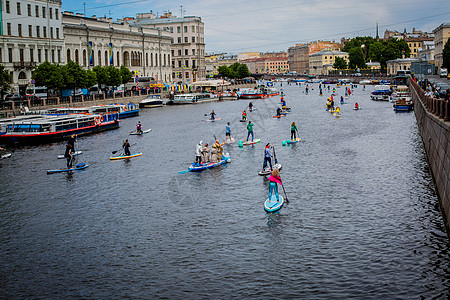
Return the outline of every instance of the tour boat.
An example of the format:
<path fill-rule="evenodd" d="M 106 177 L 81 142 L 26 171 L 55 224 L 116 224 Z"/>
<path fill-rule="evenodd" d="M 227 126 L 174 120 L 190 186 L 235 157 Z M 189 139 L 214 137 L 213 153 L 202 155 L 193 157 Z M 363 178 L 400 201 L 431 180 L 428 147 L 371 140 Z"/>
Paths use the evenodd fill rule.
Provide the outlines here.
<path fill-rule="evenodd" d="M 261 99 L 266 97 L 266 94 L 261 90 L 248 89 L 241 92 L 238 92 L 238 97 L 241 99 Z"/>
<path fill-rule="evenodd" d="M 50 142 L 65 139 L 74 134 L 79 135 L 89 134 L 106 130 L 114 129 L 119 127 L 119 118 L 118 113 L 110 113 L 102 115 L 90 114 L 51 115 L 36 115 L 22 116 L 0 120 L 0 132 L 4 132 L 0 137 L 0 143 L 19 143 L 30 144 Z"/>
<path fill-rule="evenodd" d="M 212 98 L 211 94 L 207 93 L 190 93 L 188 94 L 181 94 L 175 95 L 173 100 L 170 100 L 166 103 L 170 105 L 187 104 L 191 104 L 196 103 L 199 101 L 210 99 Z"/>
<path fill-rule="evenodd" d="M 139 115 L 140 110 L 136 104 L 132 103 L 126 104 L 114 104 L 100 105 L 85 107 L 73 107 L 67 108 L 63 107 L 57 108 L 53 108 L 46 110 L 41 113 L 45 114 L 56 115 L 81 114 L 99 114 L 118 113 L 120 119 L 131 117 Z"/>
<path fill-rule="evenodd" d="M 395 102 L 393 105 L 394 109 L 394 111 L 399 112 L 408 112 L 413 110 L 414 106 L 412 101 L 411 98 L 403 97 L 399 97 Z"/>
<path fill-rule="evenodd" d="M 381 101 L 389 101 L 389 96 L 393 93 L 388 85 L 376 85 L 374 90 L 371 94 L 371 96 L 370 96 L 372 100 Z"/>
<path fill-rule="evenodd" d="M 160 95 L 147 95 L 149 96 L 145 99 L 139 102 L 139 107 L 142 108 L 148 108 L 159 107 L 163 106 L 163 102 Z"/>

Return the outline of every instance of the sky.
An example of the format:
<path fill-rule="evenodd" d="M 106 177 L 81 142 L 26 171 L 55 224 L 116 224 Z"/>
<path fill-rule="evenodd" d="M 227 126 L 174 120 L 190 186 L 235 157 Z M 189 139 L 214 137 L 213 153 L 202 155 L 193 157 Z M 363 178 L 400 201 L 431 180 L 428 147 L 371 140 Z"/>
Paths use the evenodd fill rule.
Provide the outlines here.
<path fill-rule="evenodd" d="M 201 0 L 179 1 L 168 0 L 164 1 L 136 0 L 96 0 L 92 1 L 62 0 L 62 10 L 83 13 L 88 17 L 94 15 L 111 17 L 115 20 L 125 17 L 135 17 L 137 13 L 154 12 L 157 16 L 169 11 L 176 16 L 181 16 L 182 10 L 184 16 L 200 16 L 205 26 L 206 53 L 222 53 L 235 54 L 252 51 L 262 52 L 285 51 L 290 47 L 298 44 L 321 40 L 340 42 L 341 38 L 350 38 L 358 36 L 375 36 L 377 21 L 379 25 L 379 36 L 383 37 L 385 29 L 403 32 L 405 28 L 411 33 L 413 28 L 431 33 L 440 24 L 450 22 L 450 0 L 285 0 Z"/>

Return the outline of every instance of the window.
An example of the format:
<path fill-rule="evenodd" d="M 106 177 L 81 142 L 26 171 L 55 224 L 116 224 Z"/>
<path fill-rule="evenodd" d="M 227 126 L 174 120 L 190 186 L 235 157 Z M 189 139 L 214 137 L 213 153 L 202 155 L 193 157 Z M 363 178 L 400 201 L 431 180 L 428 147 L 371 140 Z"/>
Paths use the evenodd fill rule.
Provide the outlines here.
<path fill-rule="evenodd" d="M 53 29 L 54 28 L 50 27 L 50 36 L 53 40 L 54 35 L 53 37 Z"/>
<path fill-rule="evenodd" d="M 46 18 L 46 8 L 44 7 L 42 7 L 42 17 L 45 18 Z"/>
<path fill-rule="evenodd" d="M 194 34 L 195 30 L 195 26 L 192 26 L 191 29 L 191 30 Z"/>
<path fill-rule="evenodd" d="M 185 43 L 188 43 L 188 37 L 185 37 L 184 40 Z"/>
<path fill-rule="evenodd" d="M 13 61 L 13 50 L 12 48 L 8 48 L 8 60 L 11 64 Z"/>
<path fill-rule="evenodd" d="M 55 19 L 58 20 L 59 20 L 59 10 L 57 9 L 55 9 Z"/>
<path fill-rule="evenodd" d="M 75 49 L 75 62 L 78 63 L 79 63 L 79 54 L 78 49 Z"/>
<path fill-rule="evenodd" d="M 11 23 L 7 23 L 7 35 L 11 35 Z"/>
<path fill-rule="evenodd" d="M 52 8 L 49 8 L 49 18 L 52 19 L 53 19 L 52 10 Z"/>
<path fill-rule="evenodd" d="M 58 49 L 57 54 L 57 62 L 60 63 L 61 61 L 61 51 L 62 50 Z"/>
<path fill-rule="evenodd" d="M 188 49 L 185 49 L 185 55 L 188 55 Z"/>
<path fill-rule="evenodd" d="M 67 58 L 67 62 L 71 60 L 71 55 L 70 57 L 71 52 L 70 54 L 70 49 L 67 49 L 67 53 L 66 58 Z"/>
<path fill-rule="evenodd" d="M 35 6 L 35 11 L 36 17 L 39 17 L 39 6 Z"/>
<path fill-rule="evenodd" d="M 42 60 L 41 55 L 41 49 L 38 49 L 38 61 L 40 64 Z"/>
<path fill-rule="evenodd" d="M 174 56 L 174 50 L 171 50 L 172 56 Z"/>
<path fill-rule="evenodd" d="M 48 59 L 48 49 L 45 49 L 44 51 L 45 61 L 48 61 L 49 57 Z"/>
<path fill-rule="evenodd" d="M 192 62 L 192 68 L 196 68 L 196 63 L 195 65 L 196 61 L 194 59 Z"/>
<path fill-rule="evenodd" d="M 34 49 L 31 48 L 30 51 L 30 62 L 34 62 Z"/>
<path fill-rule="evenodd" d="M 46 38 L 47 36 L 47 27 L 45 26 L 43 26 L 43 37 Z"/>
<path fill-rule="evenodd" d="M 102 51 L 98 50 L 98 65 L 101 66 L 101 52 Z"/>
<path fill-rule="evenodd" d="M 182 54 L 182 50 L 180 48 L 178 51 L 178 56 L 181 56 Z"/>
<path fill-rule="evenodd" d="M 195 37 L 193 35 L 192 39 L 192 43 L 195 43 Z"/>
<path fill-rule="evenodd" d="M 185 75 L 186 78 L 189 78 L 189 72 L 186 72 Z"/>
<path fill-rule="evenodd" d="M 21 15 L 21 7 L 20 2 L 17 2 L 17 15 Z"/>
<path fill-rule="evenodd" d="M 10 13 L 10 1 L 6 1 L 5 7 L 6 5 L 5 9 L 6 7 L 6 13 Z"/>
<path fill-rule="evenodd" d="M 185 67 L 189 67 L 189 60 L 185 60 Z"/>
<path fill-rule="evenodd" d="M 146 53 L 145 56 L 145 64 L 148 68 L 149 65 L 148 64 L 148 53 Z"/>
<path fill-rule="evenodd" d="M 59 39 L 59 28 L 56 28 L 56 39 Z"/>
<path fill-rule="evenodd" d="M 178 37 L 178 43 L 181 43 L 181 37 Z"/>
<path fill-rule="evenodd" d="M 182 63 L 181 65 L 181 60 L 179 60 L 178 63 L 178 67 L 181 68 L 182 66 L 181 67 Z"/>
<path fill-rule="evenodd" d="M 85 66 L 86 66 L 86 49 L 83 50 L 83 54 L 82 65 Z"/>
<path fill-rule="evenodd" d="M 155 65 L 157 68 L 158 64 L 158 54 L 155 54 Z"/>
<path fill-rule="evenodd" d="M 108 51 L 105 51 L 105 58 L 104 56 L 105 62 L 105 66 L 108 66 L 109 65 L 108 58 L 109 58 Z"/>
<path fill-rule="evenodd" d="M 28 25 L 28 29 L 29 37 L 32 37 L 32 25 Z"/>
<path fill-rule="evenodd" d="M 181 27 L 179 26 L 177 26 L 177 33 L 180 33 L 181 31 Z"/>
<path fill-rule="evenodd" d="M 187 33 L 188 31 L 188 27 L 186 26 L 184 26 L 184 32 Z"/>
<path fill-rule="evenodd" d="M 31 5 L 29 4 L 27 4 L 27 10 L 28 16 L 32 16 L 31 11 Z"/>
<path fill-rule="evenodd" d="M 56 50 L 52 49 L 51 54 L 51 60 L 53 64 L 55 61 L 54 59 L 55 55 L 55 51 Z"/>
<path fill-rule="evenodd" d="M 173 32 L 173 27 L 170 27 L 170 32 L 173 33 L 174 31 Z"/>
<path fill-rule="evenodd" d="M 195 49 L 192 49 L 192 55 L 195 55 Z"/>
<path fill-rule="evenodd" d="M 117 63 L 116 61 L 117 66 L 120 66 L 120 54 L 118 50 L 117 52 L 117 56 L 116 54 L 117 58 Z"/>
<path fill-rule="evenodd" d="M 18 24 L 18 36 L 21 37 L 22 35 L 22 24 Z"/>
<path fill-rule="evenodd" d="M 40 37 L 40 26 L 36 26 L 36 37 Z"/>

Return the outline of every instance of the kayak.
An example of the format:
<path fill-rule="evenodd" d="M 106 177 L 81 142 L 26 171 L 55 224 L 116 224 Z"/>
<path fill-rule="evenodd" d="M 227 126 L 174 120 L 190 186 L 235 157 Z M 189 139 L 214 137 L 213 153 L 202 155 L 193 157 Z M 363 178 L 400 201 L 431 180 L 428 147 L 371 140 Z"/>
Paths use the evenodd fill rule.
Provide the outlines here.
<path fill-rule="evenodd" d="M 297 143 L 301 140 L 300 137 L 298 137 L 294 140 L 289 140 L 288 139 L 287 144 L 292 144 Z"/>
<path fill-rule="evenodd" d="M 90 166 L 83 163 L 78 163 L 74 168 L 62 169 L 51 170 L 47 170 L 47 174 L 61 173 L 64 172 L 71 172 L 75 170 L 80 170 L 85 169 Z"/>
<path fill-rule="evenodd" d="M 279 197 L 279 201 L 277 201 L 276 195 L 272 194 L 271 199 L 267 198 L 265 202 L 264 203 L 264 207 L 265 211 L 270 212 L 275 212 L 279 210 L 283 207 L 284 203 L 285 202 L 283 197 L 280 194 Z"/>
<path fill-rule="evenodd" d="M 202 164 L 198 166 L 190 166 L 188 169 L 189 171 L 194 172 L 200 172 L 204 170 L 209 169 L 231 162 L 231 157 L 228 155 L 223 155 L 222 157 L 223 159 L 218 162 L 214 163 L 211 162 L 209 163 Z"/>
<path fill-rule="evenodd" d="M 129 159 L 135 157 L 141 156 L 142 154 L 142 152 L 134 154 L 132 154 L 128 156 L 124 155 L 114 157 L 110 157 L 110 160 L 116 160 L 125 159 Z"/>
<path fill-rule="evenodd" d="M 260 139 L 256 139 L 253 141 L 243 142 L 243 145 L 250 145 L 255 144 L 260 142 Z"/>
<path fill-rule="evenodd" d="M 213 119 L 207 119 L 204 121 L 209 121 L 213 122 L 218 120 L 222 120 L 222 118 L 217 118 Z"/>
<path fill-rule="evenodd" d="M 72 153 L 72 156 L 77 156 L 81 154 L 83 152 L 81 151 L 74 151 L 76 152 Z M 58 159 L 62 159 L 66 157 L 63 155 L 58 155 Z"/>
<path fill-rule="evenodd" d="M 8 153 L 0 155 L 0 159 L 3 159 L 8 158 L 12 156 L 12 153 Z"/>
<path fill-rule="evenodd" d="M 271 171 L 269 167 L 267 167 L 262 171 L 258 172 L 258 175 L 263 176 L 270 175 L 272 171 Z M 274 170 L 275 169 L 281 170 L 282 169 L 282 165 L 279 163 L 278 163 L 273 166 Z"/>
<path fill-rule="evenodd" d="M 130 135 L 141 135 L 151 132 L 152 129 L 150 129 L 140 132 L 135 131 L 131 132 L 130 131 Z"/>

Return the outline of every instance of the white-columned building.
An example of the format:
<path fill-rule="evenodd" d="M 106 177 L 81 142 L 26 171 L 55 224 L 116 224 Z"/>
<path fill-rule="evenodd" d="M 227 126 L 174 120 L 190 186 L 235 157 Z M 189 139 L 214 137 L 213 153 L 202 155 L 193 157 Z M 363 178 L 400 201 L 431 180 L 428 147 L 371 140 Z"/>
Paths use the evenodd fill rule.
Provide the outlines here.
<path fill-rule="evenodd" d="M 189 83 L 199 80 L 205 80 L 206 76 L 205 48 L 204 33 L 204 24 L 200 17 L 191 16 L 179 17 L 172 16 L 172 13 L 166 13 L 160 17 L 156 17 L 152 12 L 137 14 L 136 19 L 130 18 L 126 19 L 132 26 L 150 28 L 162 30 L 165 34 L 169 34 L 173 39 L 171 47 L 171 52 L 172 76 L 175 82 L 179 81 Z"/>
<path fill-rule="evenodd" d="M 12 74 L 12 92 L 17 93 L 24 94 L 28 85 L 31 85 L 31 73 L 37 65 L 45 61 L 52 63 L 64 63 L 64 43 L 62 27 L 61 0 L 2 0 L 1 10 L 0 43 L 0 62 Z"/>
<path fill-rule="evenodd" d="M 156 29 L 134 27 L 123 21 L 113 22 L 112 19 L 92 17 L 86 17 L 80 13 L 75 15 L 71 12 L 64 12 L 63 17 L 63 26 L 65 46 L 65 53 L 67 61 L 71 60 L 80 64 L 83 68 L 90 69 L 96 66 L 106 66 L 113 65 L 117 67 L 123 65 L 129 68 L 132 73 L 141 77 L 152 77 L 159 82 L 172 82 L 171 53 L 171 48 L 172 38 L 166 32 Z"/>

